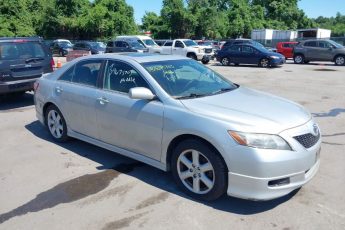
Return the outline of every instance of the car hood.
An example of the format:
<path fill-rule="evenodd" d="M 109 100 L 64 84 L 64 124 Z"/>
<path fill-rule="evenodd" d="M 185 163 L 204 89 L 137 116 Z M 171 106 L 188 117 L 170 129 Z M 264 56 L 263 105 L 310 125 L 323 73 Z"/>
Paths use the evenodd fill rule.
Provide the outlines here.
<path fill-rule="evenodd" d="M 229 92 L 216 95 L 192 99 L 188 99 L 180 100 L 186 108 L 195 113 L 224 121 L 230 124 L 232 130 L 248 132 L 265 133 L 277 134 L 287 129 L 302 125 L 311 119 L 311 114 L 301 106 L 288 100 L 269 94 L 243 87 L 239 87 L 239 88 Z"/>

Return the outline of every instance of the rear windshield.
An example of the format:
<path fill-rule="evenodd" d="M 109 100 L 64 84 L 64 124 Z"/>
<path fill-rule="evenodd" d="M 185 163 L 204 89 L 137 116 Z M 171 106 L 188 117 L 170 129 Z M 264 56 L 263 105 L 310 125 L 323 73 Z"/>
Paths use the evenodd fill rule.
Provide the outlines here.
<path fill-rule="evenodd" d="M 14 43 L 0 43 L 0 60 L 13 60 L 17 59 L 38 58 L 42 58 L 46 57 L 46 55 L 42 46 L 40 43 L 27 42 L 21 43 L 16 43 L 12 42 Z"/>

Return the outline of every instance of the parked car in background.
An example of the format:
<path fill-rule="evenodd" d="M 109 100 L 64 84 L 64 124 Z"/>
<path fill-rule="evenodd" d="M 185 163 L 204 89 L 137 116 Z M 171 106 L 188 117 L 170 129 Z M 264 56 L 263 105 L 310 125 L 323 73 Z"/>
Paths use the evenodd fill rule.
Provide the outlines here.
<path fill-rule="evenodd" d="M 66 141 L 70 136 L 79 139 L 148 164 L 165 171 L 171 171 L 174 179 L 179 187 L 190 196 L 203 200 L 214 200 L 226 193 L 231 196 L 255 200 L 268 200 L 283 196 L 304 185 L 314 177 L 318 170 L 320 163 L 321 134 L 310 113 L 301 106 L 287 100 L 238 85 L 196 61 L 181 56 L 142 54 L 133 53 L 125 55 L 112 55 L 106 54 L 75 59 L 53 73 L 38 80 L 34 97 L 37 117 L 42 124 L 46 126 L 53 139 L 58 142 Z"/>
<path fill-rule="evenodd" d="M 160 39 L 161 40 L 154 40 L 157 45 L 161 46 L 165 45 L 163 44 L 168 40 L 164 40 Z"/>
<path fill-rule="evenodd" d="M 262 44 L 253 40 L 249 39 L 230 39 L 226 41 L 222 47 L 223 50 L 224 48 L 239 44 L 250 44 L 261 47 L 265 48 Z"/>
<path fill-rule="evenodd" d="M 93 54 L 101 54 L 105 52 L 106 45 L 102 42 L 97 42 L 85 41 L 81 41 L 74 44 L 76 45 L 73 46 L 73 50 L 77 50 L 90 51 L 92 55 Z"/>
<path fill-rule="evenodd" d="M 146 48 L 140 43 L 136 40 L 128 40 L 126 41 L 117 40 L 113 41 L 109 41 L 107 44 L 106 48 L 105 53 L 111 53 L 130 52 L 148 52 L 148 48 Z"/>
<path fill-rule="evenodd" d="M 285 57 L 281 54 L 269 51 L 263 47 L 247 43 L 240 44 L 229 46 L 224 47 L 222 50 L 218 51 L 216 58 L 220 62 L 225 66 L 229 65 L 232 63 L 236 65 L 243 64 L 254 64 L 266 68 L 285 64 Z"/>
<path fill-rule="evenodd" d="M 56 40 L 51 43 L 50 48 L 50 49 L 53 55 L 58 55 L 62 57 L 66 56 L 69 52 L 73 50 L 73 46 L 71 42 L 67 40 L 61 39 L 57 40 Z"/>
<path fill-rule="evenodd" d="M 296 64 L 308 63 L 311 61 L 328 61 L 333 62 L 337 65 L 345 65 L 345 47 L 331 40 L 320 40 L 316 39 L 314 40 L 307 40 L 299 42 L 293 49 L 293 57 Z"/>
<path fill-rule="evenodd" d="M 150 52 L 154 53 L 158 53 L 155 51 L 159 50 L 160 47 L 159 46 L 151 37 L 143 35 L 132 35 L 128 36 L 118 36 L 117 35 L 116 40 L 129 42 L 136 41 L 140 43 L 143 47 L 148 48 L 146 49 L 151 51 Z"/>
<path fill-rule="evenodd" d="M 41 37 L 8 37 L 6 38 L 0 38 L 0 95 L 12 93 L 23 93 L 27 91 L 33 90 L 35 81 L 45 73 L 49 73 L 53 71 L 54 61 L 49 50 Z"/>
<path fill-rule="evenodd" d="M 174 40 L 170 40 L 166 41 L 162 47 L 161 46 L 157 53 L 164 54 L 168 54 L 179 55 L 191 58 L 195 60 L 201 61 L 203 64 L 207 64 L 212 58 L 213 60 L 214 53 L 212 48 L 210 47 L 204 47 L 200 46 L 192 40 L 188 39 L 176 39 Z M 151 49 L 150 52 L 152 53 Z"/>
<path fill-rule="evenodd" d="M 293 58 L 293 49 L 298 42 L 278 42 L 276 45 L 277 52 L 285 56 L 286 59 L 291 58 Z"/>
<path fill-rule="evenodd" d="M 55 39 L 53 42 L 67 43 L 71 46 L 73 46 L 72 42 L 70 40 L 66 39 Z"/>

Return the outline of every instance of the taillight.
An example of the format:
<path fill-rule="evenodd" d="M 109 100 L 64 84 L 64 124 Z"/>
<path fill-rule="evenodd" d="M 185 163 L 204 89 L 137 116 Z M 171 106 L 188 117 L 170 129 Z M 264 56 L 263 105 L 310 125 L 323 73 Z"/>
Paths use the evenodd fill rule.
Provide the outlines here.
<path fill-rule="evenodd" d="M 55 64 L 53 57 L 50 62 L 51 68 L 53 70 L 54 70 Z"/>
<path fill-rule="evenodd" d="M 35 82 L 34 83 L 34 92 L 36 92 L 38 90 L 39 86 L 39 82 L 37 81 Z"/>

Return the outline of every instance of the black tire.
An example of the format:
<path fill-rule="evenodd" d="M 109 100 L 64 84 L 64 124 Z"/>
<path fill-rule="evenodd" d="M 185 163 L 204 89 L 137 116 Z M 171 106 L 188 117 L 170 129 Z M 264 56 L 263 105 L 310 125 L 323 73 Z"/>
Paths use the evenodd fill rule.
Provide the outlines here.
<path fill-rule="evenodd" d="M 262 58 L 259 63 L 259 66 L 263 68 L 269 68 L 270 66 L 270 60 L 266 58 Z"/>
<path fill-rule="evenodd" d="M 224 66 L 229 66 L 230 64 L 230 59 L 226 57 L 225 57 L 221 59 L 221 64 Z"/>
<path fill-rule="evenodd" d="M 209 60 L 202 60 L 201 62 L 206 65 L 207 64 L 209 63 Z"/>
<path fill-rule="evenodd" d="M 187 57 L 192 59 L 197 60 L 197 56 L 193 53 L 189 53 L 188 52 Z"/>
<path fill-rule="evenodd" d="M 62 114 L 58 108 L 54 105 L 50 105 L 47 109 L 45 113 L 45 122 L 47 126 L 49 132 L 55 141 L 60 142 L 65 142 L 69 140 L 69 138 L 67 134 L 67 126 L 64 118 Z M 61 133 L 62 133 L 61 137 L 57 137 L 54 135 L 53 134 L 49 126 L 50 126 L 48 119 L 49 114 L 51 111 L 55 111 L 59 115 L 61 119 L 61 123 L 62 127 L 63 128 Z"/>
<path fill-rule="evenodd" d="M 178 186 L 183 192 L 192 197 L 199 200 L 210 201 L 215 200 L 220 197 L 226 192 L 228 183 L 228 176 L 227 168 L 223 160 L 219 154 L 216 150 L 203 142 L 197 139 L 187 139 L 177 145 L 173 151 L 171 162 L 171 168 L 173 177 Z M 207 193 L 201 194 L 196 193 L 187 188 L 181 180 L 179 175 L 177 161 L 178 163 L 179 156 L 183 154 L 187 150 L 195 150 L 201 153 L 207 157 L 208 162 L 212 164 L 214 174 L 212 174 L 214 177 L 214 182 L 213 186 Z"/>
<path fill-rule="evenodd" d="M 335 65 L 340 66 L 344 66 L 345 64 L 345 56 L 343 55 L 340 55 L 336 56 L 334 60 L 335 64 Z"/>
<path fill-rule="evenodd" d="M 295 56 L 294 54 L 293 60 L 294 58 L 294 63 L 297 64 L 301 64 L 305 63 L 305 60 L 304 55 L 300 54 L 296 54 Z"/>
<path fill-rule="evenodd" d="M 234 63 L 235 66 L 239 66 L 239 63 Z"/>

